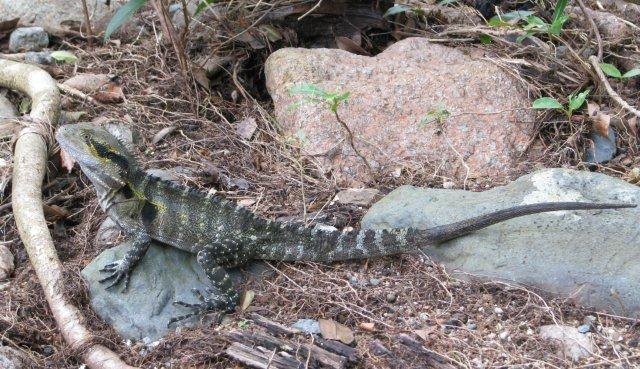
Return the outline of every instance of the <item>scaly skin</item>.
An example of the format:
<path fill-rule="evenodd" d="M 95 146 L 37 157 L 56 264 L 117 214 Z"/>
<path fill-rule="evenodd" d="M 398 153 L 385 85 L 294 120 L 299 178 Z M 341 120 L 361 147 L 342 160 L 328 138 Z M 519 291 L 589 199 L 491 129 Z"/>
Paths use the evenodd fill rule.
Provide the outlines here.
<path fill-rule="evenodd" d="M 411 252 L 423 247 L 432 246 L 508 219 L 535 213 L 564 210 L 609 209 L 636 207 L 632 204 L 564 202 L 533 204 L 513 207 L 450 224 L 423 230 L 410 228 L 372 230 L 357 230 L 346 232 L 289 225 L 267 220 L 219 196 L 208 194 L 161 180 L 143 171 L 131 153 L 110 133 L 94 125 L 87 123 L 61 126 L 56 135 L 59 145 L 78 162 L 82 170 L 94 184 L 101 206 L 132 240 L 132 247 L 123 258 L 105 266 L 102 271 L 111 273 L 100 282 L 111 281 L 109 288 L 123 281 L 126 286 L 131 271 L 146 253 L 152 239 L 195 254 L 215 290 L 211 290 L 206 297 L 196 291 L 200 304 L 176 303 L 194 309 L 193 313 L 172 319 L 172 322 L 213 309 L 229 311 L 235 309 L 239 296 L 225 269 L 237 266 L 254 259 L 285 261 L 300 261 L 331 262 L 340 260 L 357 259 Z"/>

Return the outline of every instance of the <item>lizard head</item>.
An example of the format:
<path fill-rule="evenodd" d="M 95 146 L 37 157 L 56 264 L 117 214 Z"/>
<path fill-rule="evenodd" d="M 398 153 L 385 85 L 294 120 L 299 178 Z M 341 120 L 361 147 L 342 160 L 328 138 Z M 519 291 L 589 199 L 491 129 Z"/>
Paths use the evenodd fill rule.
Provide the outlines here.
<path fill-rule="evenodd" d="M 104 129 L 89 123 L 80 123 L 60 126 L 56 134 L 56 138 L 60 145 L 80 166 L 83 171 L 96 187 L 108 189 L 119 189 L 126 185 L 127 178 L 134 169 L 135 160 L 126 147 L 114 136 Z"/>

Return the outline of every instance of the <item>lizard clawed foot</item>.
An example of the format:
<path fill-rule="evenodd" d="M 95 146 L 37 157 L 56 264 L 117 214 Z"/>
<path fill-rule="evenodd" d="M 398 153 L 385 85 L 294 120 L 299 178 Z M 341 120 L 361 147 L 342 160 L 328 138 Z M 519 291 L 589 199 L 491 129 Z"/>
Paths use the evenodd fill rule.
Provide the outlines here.
<path fill-rule="evenodd" d="M 99 272 L 110 272 L 111 274 L 104 278 L 98 281 L 102 283 L 113 280 L 106 288 L 107 289 L 112 288 L 122 281 L 123 281 L 124 285 L 123 292 L 127 289 L 129 280 L 131 267 L 122 259 L 113 262 L 108 264 L 103 267 Z"/>
<path fill-rule="evenodd" d="M 191 313 L 171 318 L 167 324 L 168 328 L 171 324 L 196 316 L 200 316 L 212 310 L 220 310 L 227 311 L 228 309 L 226 305 L 217 293 L 208 287 L 206 290 L 210 297 L 204 296 L 199 290 L 195 288 L 191 290 L 200 302 L 198 303 L 189 303 L 182 301 L 174 301 L 173 304 L 189 308 L 193 310 Z M 224 314 L 220 313 L 216 320 L 218 322 L 220 321 Z"/>

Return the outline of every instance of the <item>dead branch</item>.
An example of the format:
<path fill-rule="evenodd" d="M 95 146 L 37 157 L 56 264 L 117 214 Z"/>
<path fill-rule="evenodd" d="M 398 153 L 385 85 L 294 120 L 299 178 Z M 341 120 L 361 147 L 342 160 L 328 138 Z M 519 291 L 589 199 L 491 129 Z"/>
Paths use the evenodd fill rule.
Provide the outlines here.
<path fill-rule="evenodd" d="M 47 155 L 47 139 L 50 135 L 52 127 L 58 120 L 60 105 L 60 96 L 54 80 L 44 71 L 34 66 L 0 59 L 0 85 L 22 92 L 32 99 L 31 122 L 20 132 L 15 144 L 13 176 L 12 199 L 15 221 L 23 243 L 40 282 L 57 325 L 72 350 L 80 352 L 84 360 L 89 367 L 97 369 L 135 369 L 120 360 L 118 356 L 103 345 L 93 343 L 96 339 L 83 325 L 84 318 L 78 309 L 67 301 L 63 295 L 63 284 L 62 265 L 56 253 L 44 216 L 41 195 L 42 190 L 41 186 L 46 169 Z"/>

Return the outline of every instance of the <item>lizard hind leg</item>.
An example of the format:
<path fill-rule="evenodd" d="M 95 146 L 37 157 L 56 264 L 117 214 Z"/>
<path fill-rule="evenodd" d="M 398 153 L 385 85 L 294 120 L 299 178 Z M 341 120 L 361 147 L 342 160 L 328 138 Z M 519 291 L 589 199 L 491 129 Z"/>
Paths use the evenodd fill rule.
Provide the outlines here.
<path fill-rule="evenodd" d="M 186 307 L 192 309 L 191 313 L 172 318 L 167 325 L 189 318 L 193 316 L 198 316 L 213 310 L 220 310 L 224 312 L 231 312 L 234 310 L 239 298 L 239 295 L 233 284 L 233 281 L 224 268 L 218 265 L 215 261 L 214 250 L 206 248 L 198 252 L 197 259 L 214 288 L 207 288 L 207 296 L 203 295 L 198 289 L 192 289 L 200 303 L 189 303 L 181 301 L 175 301 L 174 304 Z"/>

